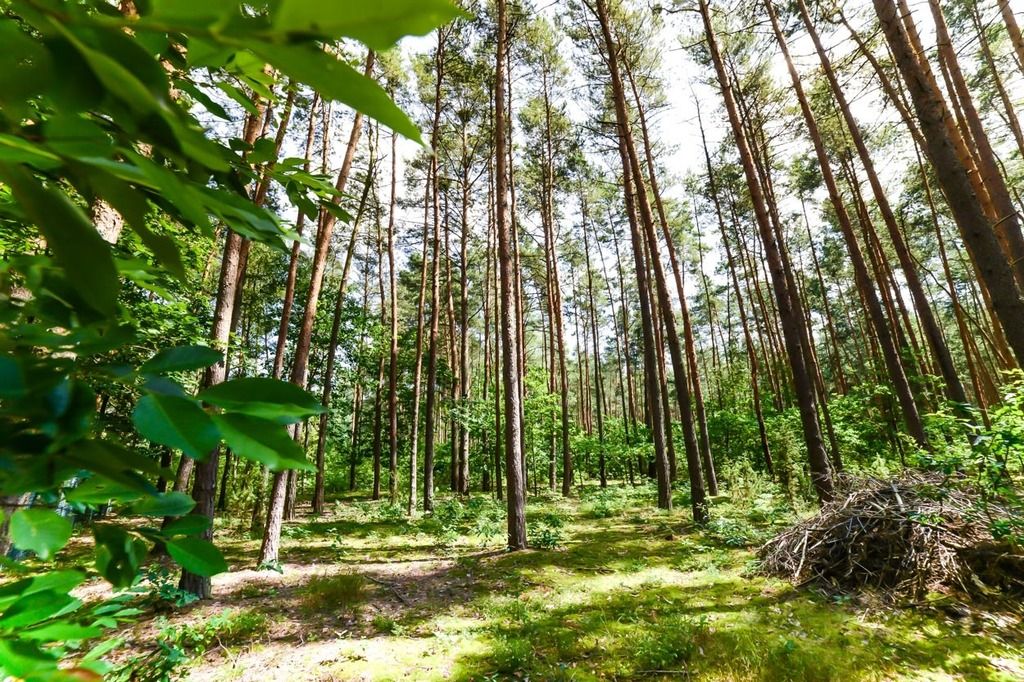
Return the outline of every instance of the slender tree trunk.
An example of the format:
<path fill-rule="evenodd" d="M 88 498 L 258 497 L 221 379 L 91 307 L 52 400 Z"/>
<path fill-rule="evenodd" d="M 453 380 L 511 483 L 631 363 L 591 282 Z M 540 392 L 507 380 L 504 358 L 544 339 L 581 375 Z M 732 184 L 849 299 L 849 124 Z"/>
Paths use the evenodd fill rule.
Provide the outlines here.
<path fill-rule="evenodd" d="M 587 288 L 589 320 L 591 328 L 592 349 L 594 358 L 593 367 L 596 420 L 598 436 L 598 455 L 599 483 L 601 488 L 607 488 L 607 474 L 604 432 L 603 407 L 603 381 L 601 367 L 600 340 L 597 309 L 594 295 L 593 274 L 591 263 L 588 229 L 589 218 L 587 196 L 581 188 L 580 199 L 585 261 L 587 272 Z"/>
<path fill-rule="evenodd" d="M 510 223 L 508 196 L 509 183 L 506 165 L 505 72 L 507 37 L 507 13 L 506 0 L 497 0 L 497 20 L 494 134 L 495 138 L 498 260 L 500 269 L 501 307 L 502 372 L 504 395 L 504 435 L 507 493 L 508 546 L 510 550 L 524 549 L 527 545 L 523 467 L 522 420 L 520 370 L 519 325 L 520 319 L 516 313 L 517 294 L 513 288 L 516 274 L 513 270 L 512 242 L 516 225 Z"/>
<path fill-rule="evenodd" d="M 960 103 L 969 132 L 974 141 L 973 149 L 981 176 L 996 211 L 996 233 L 1000 240 L 1004 251 L 1013 268 L 1019 286 L 1024 288 L 1024 241 L 1019 216 L 999 167 L 995 154 L 962 72 L 948 32 L 943 12 L 937 0 L 928 0 L 936 30 L 939 58 L 946 68 L 953 85 L 951 94 Z"/>
<path fill-rule="evenodd" d="M 774 478 L 774 465 L 762 408 L 759 381 L 759 371 L 757 355 L 748 323 L 744 305 L 744 298 L 742 294 L 718 194 L 717 184 L 698 106 L 698 118 L 708 177 L 710 193 L 715 210 L 727 264 L 737 303 L 738 314 L 742 328 L 751 376 L 752 399 L 758 426 L 759 436 L 766 472 Z"/>
<path fill-rule="evenodd" d="M 620 140 L 620 156 L 623 163 L 623 190 L 630 222 L 630 229 L 634 255 L 638 294 L 640 304 L 644 369 L 645 403 L 654 445 L 655 474 L 658 480 L 658 507 L 671 510 L 670 472 L 662 410 L 657 356 L 660 351 L 656 345 L 652 306 L 647 281 L 647 266 L 645 262 L 643 244 L 635 216 L 634 197 L 624 136 L 621 124 L 618 131 Z M 598 6 L 605 15 L 607 11 L 602 0 Z"/>
<path fill-rule="evenodd" d="M 830 470 L 820 431 L 812 381 L 803 354 L 801 335 L 802 322 L 792 303 L 791 294 L 787 285 L 780 252 L 775 241 L 764 198 L 734 99 L 731 85 L 722 60 L 712 26 L 710 13 L 706 0 L 699 0 L 708 47 L 720 85 L 735 143 L 738 149 L 762 240 L 769 262 L 776 299 L 792 373 L 811 471 L 812 480 L 820 501 L 824 503 L 833 498 L 833 488 Z"/>
<path fill-rule="evenodd" d="M 637 111 L 651 191 L 673 274 L 676 291 L 680 304 L 683 323 L 685 352 L 689 373 L 689 378 L 693 388 L 694 407 L 698 425 L 698 443 L 701 462 L 710 495 L 718 495 L 718 485 L 711 452 L 702 384 L 698 367 L 695 340 L 683 280 L 683 271 L 676 252 L 658 182 L 647 122 L 642 100 L 627 60 L 624 62 L 626 75 L 630 83 Z M 688 428 L 685 422 L 686 416 L 683 412 L 684 432 Z"/>
<path fill-rule="evenodd" d="M 305 389 L 313 325 L 326 267 L 328 251 L 336 220 L 335 214 L 322 210 L 315 243 L 307 300 L 296 344 L 290 381 L 297 386 Z M 281 528 L 286 490 L 286 475 L 280 472 L 274 476 L 270 497 L 265 529 L 258 561 L 262 565 L 275 565 L 278 561 Z M 339 193 L 339 200 L 346 187 L 361 132 L 363 115 L 356 112 L 345 156 L 335 186 Z M 368 78 L 372 73 L 375 57 L 371 50 L 366 57 L 364 73 Z M 298 428 L 293 435 L 298 436 Z"/>
<path fill-rule="evenodd" d="M 938 322 L 929 303 L 914 260 L 879 179 L 859 125 L 854 118 L 845 94 L 836 77 L 830 61 L 810 18 L 804 0 L 799 0 L 798 5 L 804 24 L 813 42 L 824 72 L 843 117 L 865 172 L 879 211 L 885 224 L 898 259 L 925 335 L 944 380 L 948 398 L 956 403 L 967 403 L 966 394 Z"/>
<path fill-rule="evenodd" d="M 1024 38 L 1018 24 L 1012 8 L 1010 0 L 996 0 L 1013 47 L 1017 65 L 1023 75 L 1024 73 Z"/>
<path fill-rule="evenodd" d="M 211 346 L 224 350 L 221 359 L 204 371 L 203 385 L 208 387 L 221 383 L 226 379 L 228 348 L 239 273 L 242 237 L 229 229 L 226 236 L 210 335 Z M 192 490 L 192 496 L 196 503 L 192 513 L 206 516 L 211 522 L 201 536 L 208 540 L 212 539 L 216 489 L 220 450 L 219 446 L 212 450 L 198 466 L 193 466 L 191 458 L 182 455 L 174 490 L 184 490 L 193 469 L 195 474 Z M 179 582 L 179 588 L 207 600 L 211 595 L 210 577 L 201 576 L 183 569 Z M 266 106 L 265 100 L 258 99 L 256 103 L 257 111 L 248 117 L 243 134 L 244 141 L 248 144 L 254 144 L 260 131 L 259 123 Z"/>
<path fill-rule="evenodd" d="M 649 249 L 654 273 L 657 299 L 665 327 L 673 369 L 675 387 L 681 415 L 691 494 L 691 504 L 695 522 L 702 523 L 707 520 L 707 508 L 703 483 L 700 470 L 700 458 L 694 430 L 689 385 L 675 326 L 675 319 L 660 258 L 657 237 L 654 230 L 652 214 L 630 129 L 623 84 L 618 65 L 618 44 L 613 38 L 605 0 L 595 2 L 606 49 L 606 57 L 612 83 L 612 93 L 621 140 L 620 144 L 626 175 L 632 174 L 632 182 L 637 188 L 635 201 L 639 209 L 638 219 Z M 671 509 L 671 494 L 666 463 L 656 462 L 659 485 L 659 505 Z M 638 269 L 643 259 L 643 244 L 638 242 L 633 245 L 642 249 L 638 257 Z M 649 392 L 649 397 L 657 401 L 656 385 Z M 649 405 L 653 415 L 658 407 Z"/>
<path fill-rule="evenodd" d="M 857 284 L 867 304 L 867 312 L 882 350 L 889 377 L 900 404 L 908 430 L 919 446 L 928 450 L 928 443 L 918 408 L 897 347 L 894 341 L 865 262 L 863 255 L 832 170 L 818 127 L 803 90 L 799 75 L 790 57 L 788 46 L 779 27 L 772 0 L 766 0 L 765 4 L 777 42 L 785 59 L 795 93 L 814 147 L 820 170 L 845 241 Z"/>
<path fill-rule="evenodd" d="M 944 122 L 950 115 L 932 82 L 925 74 L 891 0 L 873 0 L 876 12 L 914 105 L 926 143 L 926 151 L 946 195 L 951 210 L 960 227 L 966 243 L 973 253 L 983 280 L 992 298 L 993 306 L 1018 363 L 1024 362 L 1024 305 L 1011 268 L 1007 262 L 994 232 L 992 223 L 986 215 L 970 181 L 967 171 L 956 154 Z"/>
<path fill-rule="evenodd" d="M 395 226 L 395 216 L 397 204 L 397 134 L 391 133 L 391 182 L 387 236 L 388 266 L 389 273 L 390 331 L 390 340 L 388 368 L 388 397 L 389 473 L 388 486 L 390 504 L 396 504 L 398 495 L 398 403 L 397 392 L 398 370 L 398 324 L 397 283 L 394 248 Z"/>
<path fill-rule="evenodd" d="M 466 136 L 463 130 L 463 158 L 460 243 L 459 254 L 459 313 L 460 317 L 459 358 L 459 403 L 464 408 L 469 405 L 470 395 L 469 303 L 468 256 L 470 226 L 469 217 L 471 183 L 470 176 L 470 159 L 466 149 Z M 470 487 L 469 451 L 470 443 L 470 430 L 467 425 L 460 423 L 459 427 L 457 486 L 459 494 L 468 495 Z"/>
<path fill-rule="evenodd" d="M 366 209 L 369 195 L 375 172 L 375 155 L 372 148 L 363 190 L 352 228 L 339 284 L 332 317 L 332 323 L 325 367 L 321 400 L 321 404 L 324 409 L 319 418 L 316 458 L 316 472 L 312 508 L 314 514 L 319 515 L 324 512 L 326 443 L 329 429 L 329 411 L 333 387 L 334 370 L 347 285 L 359 231 L 359 227 Z"/>

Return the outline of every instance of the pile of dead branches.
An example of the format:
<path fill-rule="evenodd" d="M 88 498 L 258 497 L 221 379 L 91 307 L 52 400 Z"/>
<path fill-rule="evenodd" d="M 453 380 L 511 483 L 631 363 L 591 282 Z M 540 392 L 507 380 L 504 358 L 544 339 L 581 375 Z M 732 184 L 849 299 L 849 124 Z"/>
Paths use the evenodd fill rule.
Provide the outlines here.
<path fill-rule="evenodd" d="M 872 590 L 895 598 L 920 598 L 931 592 L 959 592 L 967 595 L 990 596 L 996 593 L 1024 591 L 1024 553 L 1009 544 L 994 540 L 991 529 L 994 520 L 1009 518 L 1010 510 L 988 501 L 983 504 L 979 495 L 968 487 L 935 474 L 915 473 L 893 480 L 845 478 L 835 501 L 824 506 L 819 513 L 778 535 L 760 549 L 759 556 L 763 572 L 790 579 L 797 585 L 813 585 L 838 594 Z"/>

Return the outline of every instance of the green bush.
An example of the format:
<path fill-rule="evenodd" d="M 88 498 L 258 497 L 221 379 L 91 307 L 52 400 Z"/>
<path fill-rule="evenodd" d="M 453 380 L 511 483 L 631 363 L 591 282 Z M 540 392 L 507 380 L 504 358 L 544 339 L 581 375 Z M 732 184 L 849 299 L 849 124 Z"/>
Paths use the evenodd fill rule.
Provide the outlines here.
<path fill-rule="evenodd" d="M 404 523 L 407 519 L 405 508 L 400 504 L 389 502 L 385 502 L 374 506 L 370 517 L 375 521 L 383 523 Z"/>

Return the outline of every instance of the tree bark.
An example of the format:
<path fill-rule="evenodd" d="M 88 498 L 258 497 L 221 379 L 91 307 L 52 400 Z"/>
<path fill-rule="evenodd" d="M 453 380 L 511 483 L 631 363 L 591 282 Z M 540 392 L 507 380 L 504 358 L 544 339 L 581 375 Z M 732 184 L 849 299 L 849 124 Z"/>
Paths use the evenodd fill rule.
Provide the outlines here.
<path fill-rule="evenodd" d="M 397 134 L 391 133 L 391 182 L 387 236 L 388 267 L 389 271 L 390 335 L 388 370 L 388 397 L 389 475 L 388 480 L 389 500 L 391 504 L 397 504 L 398 488 L 398 406 L 397 391 L 398 369 L 398 324 L 397 281 L 395 265 L 394 240 L 395 234 L 395 216 L 397 204 Z"/>
<path fill-rule="evenodd" d="M 971 183 L 966 169 L 955 151 L 945 123 L 949 118 L 949 113 L 933 83 L 925 74 L 891 0 L 873 0 L 874 7 L 914 105 L 926 143 L 926 151 L 940 183 L 943 187 L 951 210 L 960 227 L 966 243 L 973 253 L 981 276 L 992 298 L 993 306 L 1018 363 L 1024 362 L 1024 305 L 1011 268 L 1005 258 L 993 228 Z"/>
<path fill-rule="evenodd" d="M 502 345 L 502 375 L 504 394 L 504 437 L 507 492 L 508 546 L 510 550 L 523 549 L 527 546 L 523 465 L 521 394 L 518 316 L 516 312 L 515 272 L 513 266 L 512 241 L 515 224 L 510 225 L 505 127 L 505 69 L 507 38 L 507 13 L 506 0 L 497 0 L 497 19 L 494 134 L 495 138 L 498 260 L 500 271 L 500 329 Z"/>

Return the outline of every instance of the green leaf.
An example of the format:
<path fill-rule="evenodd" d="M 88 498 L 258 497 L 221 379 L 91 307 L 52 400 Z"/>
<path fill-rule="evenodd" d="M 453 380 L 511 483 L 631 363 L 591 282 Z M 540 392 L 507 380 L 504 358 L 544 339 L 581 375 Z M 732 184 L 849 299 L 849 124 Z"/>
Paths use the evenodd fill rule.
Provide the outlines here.
<path fill-rule="evenodd" d="M 130 489 L 145 493 L 156 493 L 153 484 L 139 476 L 138 471 L 157 477 L 164 476 L 168 473 L 161 469 L 157 461 L 110 441 L 100 440 L 83 440 L 72 445 L 65 456 L 67 460 L 85 469 L 99 474 Z"/>
<path fill-rule="evenodd" d="M 212 114 L 224 120 L 230 121 L 232 117 L 225 109 L 194 84 L 185 78 L 180 78 L 175 81 L 175 86 L 179 89 L 189 94 L 195 100 L 206 108 Z"/>
<path fill-rule="evenodd" d="M 118 500 L 124 502 L 129 502 L 142 496 L 143 492 L 137 488 L 120 484 L 102 477 L 94 476 L 82 482 L 72 490 L 67 491 L 66 498 L 69 502 L 85 504 L 102 504 L 112 500 Z"/>
<path fill-rule="evenodd" d="M 62 164 L 61 159 L 47 150 L 22 138 L 6 134 L 0 134 L 0 161 L 27 164 L 42 170 L 57 168 Z"/>
<path fill-rule="evenodd" d="M 274 140 L 270 138 L 261 138 L 255 142 L 252 149 L 246 156 L 246 161 L 251 164 L 261 164 L 270 162 L 276 159 L 277 148 Z"/>
<path fill-rule="evenodd" d="M 41 184 L 37 179 L 23 169 L 0 163 L 0 178 L 10 186 L 15 199 L 24 213 L 42 232 L 59 265 L 84 301 L 100 313 L 111 317 L 116 313 L 119 284 L 117 271 L 109 247 L 80 209 L 75 206 L 63 192 Z"/>
<path fill-rule="evenodd" d="M 0 21 L 0 44 L 3 48 L 0 52 L 0 108 L 9 116 L 9 120 L 15 121 L 29 116 L 32 109 L 30 101 L 34 96 L 48 90 L 52 76 L 53 69 L 52 60 L 49 53 L 40 41 L 23 30 L 15 21 L 6 18 Z"/>
<path fill-rule="evenodd" d="M 441 25 L 466 14 L 448 0 L 378 0 L 374 2 L 349 2 L 323 3 L 316 0 L 281 0 L 273 19 L 274 28 L 288 33 L 329 38 L 347 37 L 355 39 L 376 50 L 387 50 L 405 35 L 424 35 Z"/>
<path fill-rule="evenodd" d="M 99 636 L 103 632 L 102 628 L 94 626 L 86 626 L 74 623 L 62 622 L 56 622 L 19 632 L 19 638 L 42 642 L 52 642 L 57 641 L 62 642 L 88 639 Z"/>
<path fill-rule="evenodd" d="M 321 413 L 323 409 L 319 402 L 309 393 L 291 383 L 269 378 L 253 377 L 245 377 L 224 382 L 210 387 L 201 392 L 197 397 L 203 401 L 225 409 L 274 420 L 284 424 L 299 421 L 303 418 Z"/>
<path fill-rule="evenodd" d="M 149 206 L 144 194 L 112 174 L 92 169 L 88 177 L 95 192 L 117 210 L 164 267 L 180 279 L 184 279 L 186 274 L 176 242 L 171 237 L 153 232 L 147 223 L 146 217 L 149 211 Z"/>
<path fill-rule="evenodd" d="M 0 588 L 0 611 L 5 610 L 8 606 L 24 596 L 38 592 L 49 591 L 67 593 L 84 581 L 86 576 L 81 570 L 57 570 L 7 584 Z"/>
<path fill-rule="evenodd" d="M 181 181 L 175 173 L 161 165 L 154 163 L 151 159 L 127 150 L 120 150 L 134 165 L 134 169 L 141 173 L 145 180 L 145 184 L 158 188 L 161 194 L 184 222 L 194 224 L 206 233 L 212 233 L 212 229 L 206 209 L 201 201 L 196 188 Z"/>
<path fill-rule="evenodd" d="M 95 548 L 95 563 L 98 571 L 115 587 L 126 587 L 132 584 L 138 574 L 139 568 L 149 550 L 146 543 L 140 539 L 132 536 L 123 529 L 109 524 L 98 524 L 93 527 L 93 532 L 96 543 Z"/>
<path fill-rule="evenodd" d="M 66 157 L 79 158 L 108 158 L 114 152 L 114 144 L 109 135 L 95 123 L 81 116 L 60 114 L 48 119 L 44 126 L 46 141 L 50 149 Z"/>
<path fill-rule="evenodd" d="M 215 86 L 231 99 L 242 107 L 248 113 L 254 116 L 260 116 L 258 108 L 253 103 L 251 97 L 247 97 L 239 88 L 225 81 L 216 81 Z"/>
<path fill-rule="evenodd" d="M 209 577 L 228 570 L 228 565 L 218 549 L 210 542 L 201 538 L 191 537 L 169 539 L 165 545 L 171 557 L 185 569 L 192 573 L 205 577 Z"/>
<path fill-rule="evenodd" d="M 189 513 L 194 508 L 196 503 L 190 496 L 183 492 L 172 492 L 144 498 L 139 502 L 132 506 L 131 512 L 138 515 L 155 517 L 174 516 L 182 516 Z"/>
<path fill-rule="evenodd" d="M 201 460 L 206 458 L 219 442 L 219 434 L 215 425 L 208 414 L 193 400 L 162 394 L 148 394 L 139 400 L 133 412 L 132 419 L 137 430 L 146 438 L 156 443 L 181 450 L 194 459 Z"/>
<path fill-rule="evenodd" d="M 137 114 L 145 114 L 160 110 L 161 106 L 147 87 L 130 70 L 106 53 L 88 46 L 68 28 L 53 19 L 52 24 L 75 48 L 90 68 L 100 83 L 109 94 L 119 99 Z"/>
<path fill-rule="evenodd" d="M 42 559 L 47 559 L 66 544 L 72 533 L 72 524 L 66 519 L 48 509 L 20 509 L 12 515 L 10 523 L 10 533 L 15 546 L 20 549 L 33 551 Z"/>
<path fill-rule="evenodd" d="M 62 613 L 66 613 L 80 606 L 81 602 L 68 594 L 50 590 L 46 590 L 25 595 L 8 607 L 0 617 L 0 628 L 19 628 L 41 622 Z"/>
<path fill-rule="evenodd" d="M 240 6 L 237 0 L 153 0 L 151 18 L 183 28 L 205 28 L 217 25 L 224 26 L 231 18 L 240 16 Z"/>
<path fill-rule="evenodd" d="M 199 345 L 186 345 L 160 350 L 141 366 L 140 371 L 144 373 L 164 373 L 178 371 L 201 369 L 208 367 L 223 359 L 223 353 L 207 346 Z"/>
<path fill-rule="evenodd" d="M 166 537 L 170 537 L 178 535 L 198 535 L 206 531 L 210 526 L 210 520 L 205 516 L 197 514 L 188 514 L 170 522 L 161 530 L 161 534 Z"/>
<path fill-rule="evenodd" d="M 124 644 L 124 637 L 115 637 L 103 641 L 97 644 L 91 649 L 81 658 L 82 667 L 87 667 L 91 663 L 99 662 L 102 656 L 103 656 Z"/>
<path fill-rule="evenodd" d="M 381 86 L 336 57 L 312 46 L 253 43 L 251 49 L 292 79 L 310 85 L 325 98 L 341 102 L 369 116 L 402 135 L 416 142 L 422 143 L 420 130 L 392 100 Z"/>
<path fill-rule="evenodd" d="M 0 639 L 0 671 L 17 679 L 49 679 L 57 670 L 57 654 L 52 648 L 45 651 L 39 647 L 37 643 L 14 639 L 12 640 Z"/>
<path fill-rule="evenodd" d="M 18 399 L 23 397 L 27 391 L 24 375 L 20 363 L 13 357 L 5 355 L 0 357 L 0 398 L 13 399 Z"/>
<path fill-rule="evenodd" d="M 274 472 L 292 468 L 310 470 L 315 470 L 305 459 L 301 447 L 292 439 L 281 425 L 264 419 L 236 413 L 228 413 L 213 416 L 228 446 L 239 456 L 262 463 Z"/>

